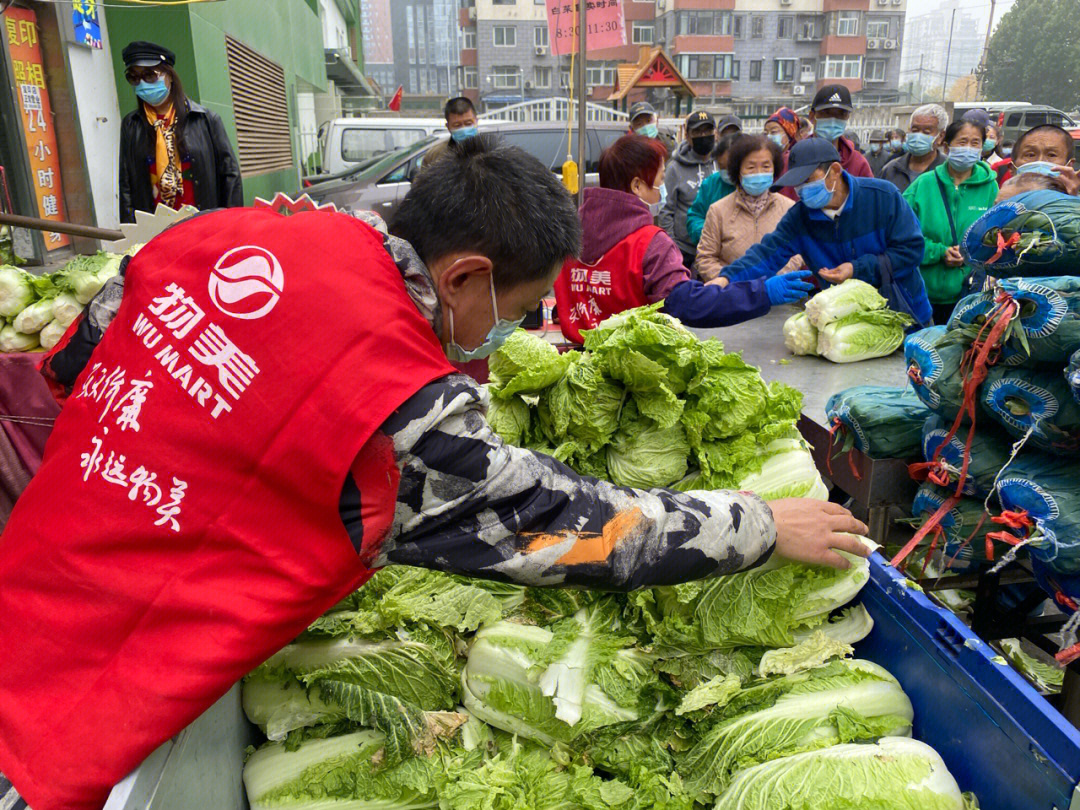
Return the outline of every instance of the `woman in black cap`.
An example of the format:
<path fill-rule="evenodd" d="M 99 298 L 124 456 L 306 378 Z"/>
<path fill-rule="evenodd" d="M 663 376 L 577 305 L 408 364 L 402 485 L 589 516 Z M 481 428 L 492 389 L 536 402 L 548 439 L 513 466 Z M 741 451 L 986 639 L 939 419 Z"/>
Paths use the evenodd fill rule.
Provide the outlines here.
<path fill-rule="evenodd" d="M 139 107 L 124 118 L 121 128 L 119 166 L 119 212 L 121 222 L 134 222 L 136 210 L 153 211 L 159 202 L 176 209 L 188 204 L 203 210 L 243 205 L 242 185 L 238 163 L 219 116 L 187 98 L 174 67 L 175 55 L 164 47 L 148 42 L 132 42 L 124 50 L 125 75 L 139 100 Z"/>

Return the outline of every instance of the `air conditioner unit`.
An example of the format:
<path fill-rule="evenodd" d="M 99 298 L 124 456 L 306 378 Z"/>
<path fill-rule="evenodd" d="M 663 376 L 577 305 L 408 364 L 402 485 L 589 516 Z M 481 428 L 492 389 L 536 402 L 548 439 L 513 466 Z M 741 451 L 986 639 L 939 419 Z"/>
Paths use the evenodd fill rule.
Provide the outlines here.
<path fill-rule="evenodd" d="M 867 49 L 870 50 L 877 49 L 879 46 L 879 40 L 875 39 L 867 39 Z"/>
<path fill-rule="evenodd" d="M 883 45 L 884 49 L 896 49 L 897 45 L 897 40 L 894 39 L 884 40 Z"/>
<path fill-rule="evenodd" d="M 792 0 L 780 0 L 780 4 L 784 6 L 787 6 L 792 4 Z"/>
<path fill-rule="evenodd" d="M 535 55 L 540 56 L 546 56 L 549 49 L 545 46 L 535 46 Z"/>
<path fill-rule="evenodd" d="M 902 0 L 892 0 L 892 4 L 895 6 L 901 5 L 902 4 Z"/>
<path fill-rule="evenodd" d="M 525 89 L 529 90 L 533 89 L 533 82 L 530 81 L 526 81 L 524 85 Z"/>
<path fill-rule="evenodd" d="M 804 96 L 806 93 L 806 87 L 802 85 L 794 85 L 792 88 L 792 95 L 797 96 Z"/>

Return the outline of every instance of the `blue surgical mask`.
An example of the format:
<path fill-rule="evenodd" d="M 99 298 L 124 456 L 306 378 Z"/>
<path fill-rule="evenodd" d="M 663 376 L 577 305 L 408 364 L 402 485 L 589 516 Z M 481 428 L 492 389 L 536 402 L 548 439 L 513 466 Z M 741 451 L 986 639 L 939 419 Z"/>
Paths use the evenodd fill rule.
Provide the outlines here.
<path fill-rule="evenodd" d="M 760 196 L 768 191 L 774 183 L 774 175 L 771 173 L 757 173 L 748 175 L 741 176 L 741 184 L 744 191 L 751 196 L 756 197 Z"/>
<path fill-rule="evenodd" d="M 778 146 L 782 149 L 786 147 L 785 136 L 781 133 L 773 133 L 768 135 L 769 139 Z"/>
<path fill-rule="evenodd" d="M 881 152 L 883 145 L 880 143 L 872 143 L 870 146 L 870 150 L 872 154 L 877 154 Z"/>
<path fill-rule="evenodd" d="M 1011 147 L 1003 147 L 1000 149 L 1000 153 L 1002 156 L 1007 158 L 1011 156 L 1012 152 L 1013 151 Z"/>
<path fill-rule="evenodd" d="M 143 101 L 152 106 L 157 106 L 161 104 L 169 97 L 170 91 L 163 77 L 159 77 L 155 82 L 140 81 L 135 88 L 135 92 L 138 98 Z"/>
<path fill-rule="evenodd" d="M 830 190 L 826 185 L 826 178 L 822 178 L 821 180 L 805 184 L 797 188 L 797 192 L 803 204 L 812 209 L 823 209 L 830 201 L 835 191 L 835 187 Z"/>
<path fill-rule="evenodd" d="M 983 148 L 983 153 L 988 154 L 993 152 L 997 144 L 996 139 L 989 138 L 984 141 Z"/>
<path fill-rule="evenodd" d="M 847 123 L 842 120 L 834 118 L 825 118 L 818 120 L 815 124 L 815 134 L 829 141 L 835 141 L 843 135 L 847 128 Z"/>
<path fill-rule="evenodd" d="M 666 185 L 661 185 L 658 189 L 660 193 L 660 200 L 655 203 L 648 204 L 650 214 L 653 218 L 657 217 L 667 201 L 667 192 Z"/>
<path fill-rule="evenodd" d="M 1017 167 L 1018 174 L 1034 173 L 1052 177 L 1058 176 L 1060 167 L 1056 164 L 1045 161 L 1036 161 Z"/>
<path fill-rule="evenodd" d="M 451 132 L 452 139 L 457 142 L 461 142 L 473 137 L 475 137 L 479 134 L 477 126 L 472 126 L 468 127 L 462 127 Z"/>
<path fill-rule="evenodd" d="M 734 184 L 730 175 L 727 169 L 719 169 L 719 174 L 721 179 L 726 185 L 733 186 Z"/>
<path fill-rule="evenodd" d="M 890 142 L 890 146 L 893 151 L 900 151 L 903 147 L 903 141 L 899 139 L 892 139 Z"/>
<path fill-rule="evenodd" d="M 446 350 L 447 357 L 452 361 L 463 363 L 488 357 L 504 345 L 509 338 L 520 326 L 525 317 L 514 321 L 499 318 L 493 278 L 489 276 L 491 299 L 495 323 L 480 346 L 472 350 L 467 350 L 457 344 L 454 331 L 454 313 L 451 307 L 449 316 L 450 326 L 450 343 Z"/>
<path fill-rule="evenodd" d="M 904 147 L 907 152 L 915 156 L 924 156 L 928 154 L 933 150 L 935 137 L 924 133 L 914 132 L 907 135 Z"/>
<path fill-rule="evenodd" d="M 654 139 L 658 137 L 658 127 L 656 123 L 651 123 L 642 126 L 635 130 L 636 134 L 649 138 L 653 138 Z"/>
<path fill-rule="evenodd" d="M 949 165 L 958 170 L 966 170 L 972 168 L 975 164 L 981 160 L 981 149 L 974 147 L 951 147 L 948 156 Z"/>

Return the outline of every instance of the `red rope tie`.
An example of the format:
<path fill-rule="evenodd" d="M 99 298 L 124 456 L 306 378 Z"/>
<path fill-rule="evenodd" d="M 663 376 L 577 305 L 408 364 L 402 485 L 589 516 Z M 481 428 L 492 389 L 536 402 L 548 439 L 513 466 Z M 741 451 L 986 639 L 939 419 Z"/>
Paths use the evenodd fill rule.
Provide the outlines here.
<path fill-rule="evenodd" d="M 1018 537 L 1010 531 L 1005 531 L 988 533 L 986 537 L 986 553 L 988 562 L 993 560 L 993 541 L 997 541 L 1012 545 L 1018 545 L 1030 536 L 1034 524 L 1026 510 L 1009 511 L 1005 510 L 998 516 L 991 518 L 992 522 L 1005 526 L 1010 529 L 1023 530 L 1022 536 Z"/>
<path fill-rule="evenodd" d="M 1076 610 L 1080 609 L 1080 605 L 1074 600 L 1060 590 L 1056 590 L 1054 595 L 1055 601 L 1070 610 L 1075 612 Z"/>
<path fill-rule="evenodd" d="M 898 567 L 915 549 L 924 538 L 939 525 L 943 517 L 956 506 L 960 499 L 958 495 L 951 495 L 918 530 L 908 543 L 889 561 L 893 567 Z"/>
<path fill-rule="evenodd" d="M 927 568 L 932 557 L 939 543 L 944 536 L 944 531 L 940 524 L 933 527 L 933 534 L 929 548 L 925 557 L 923 563 L 919 578 L 920 580 L 925 578 Z"/>
<path fill-rule="evenodd" d="M 1079 643 L 1059 652 L 1055 656 L 1055 660 L 1063 666 L 1066 666 L 1078 658 L 1080 658 L 1080 643 Z"/>
<path fill-rule="evenodd" d="M 1000 230 L 997 235 L 997 249 L 993 256 L 986 261 L 986 264 L 993 264 L 1001 258 L 1006 250 L 1013 248 L 1019 241 L 1021 237 L 1019 231 L 1015 232 L 1007 239 L 1003 237 Z"/>
<path fill-rule="evenodd" d="M 913 385 L 920 386 L 924 384 L 924 379 L 920 367 L 919 367 L 913 363 L 907 368 L 907 375 L 913 384 Z"/>
<path fill-rule="evenodd" d="M 832 450 L 835 443 L 835 437 L 837 433 L 845 429 L 845 426 L 839 417 L 834 417 L 828 432 L 830 437 L 829 446 L 829 451 L 826 460 L 827 472 L 831 478 L 833 474 L 831 463 L 832 461 Z"/>
<path fill-rule="evenodd" d="M 952 568 L 957 558 L 971 543 L 984 524 L 988 515 L 984 510 L 975 528 L 957 549 L 953 556 L 949 560 L 946 567 Z"/>

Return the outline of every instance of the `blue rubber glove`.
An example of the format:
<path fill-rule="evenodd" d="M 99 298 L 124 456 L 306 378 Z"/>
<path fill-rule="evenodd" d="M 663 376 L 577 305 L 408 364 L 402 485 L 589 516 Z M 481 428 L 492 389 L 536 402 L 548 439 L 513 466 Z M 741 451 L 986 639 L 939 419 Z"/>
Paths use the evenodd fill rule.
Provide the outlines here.
<path fill-rule="evenodd" d="M 805 270 L 774 276 L 766 280 L 765 285 L 770 302 L 774 306 L 795 303 L 808 295 L 814 288 L 808 280 L 813 274 L 809 271 Z"/>

